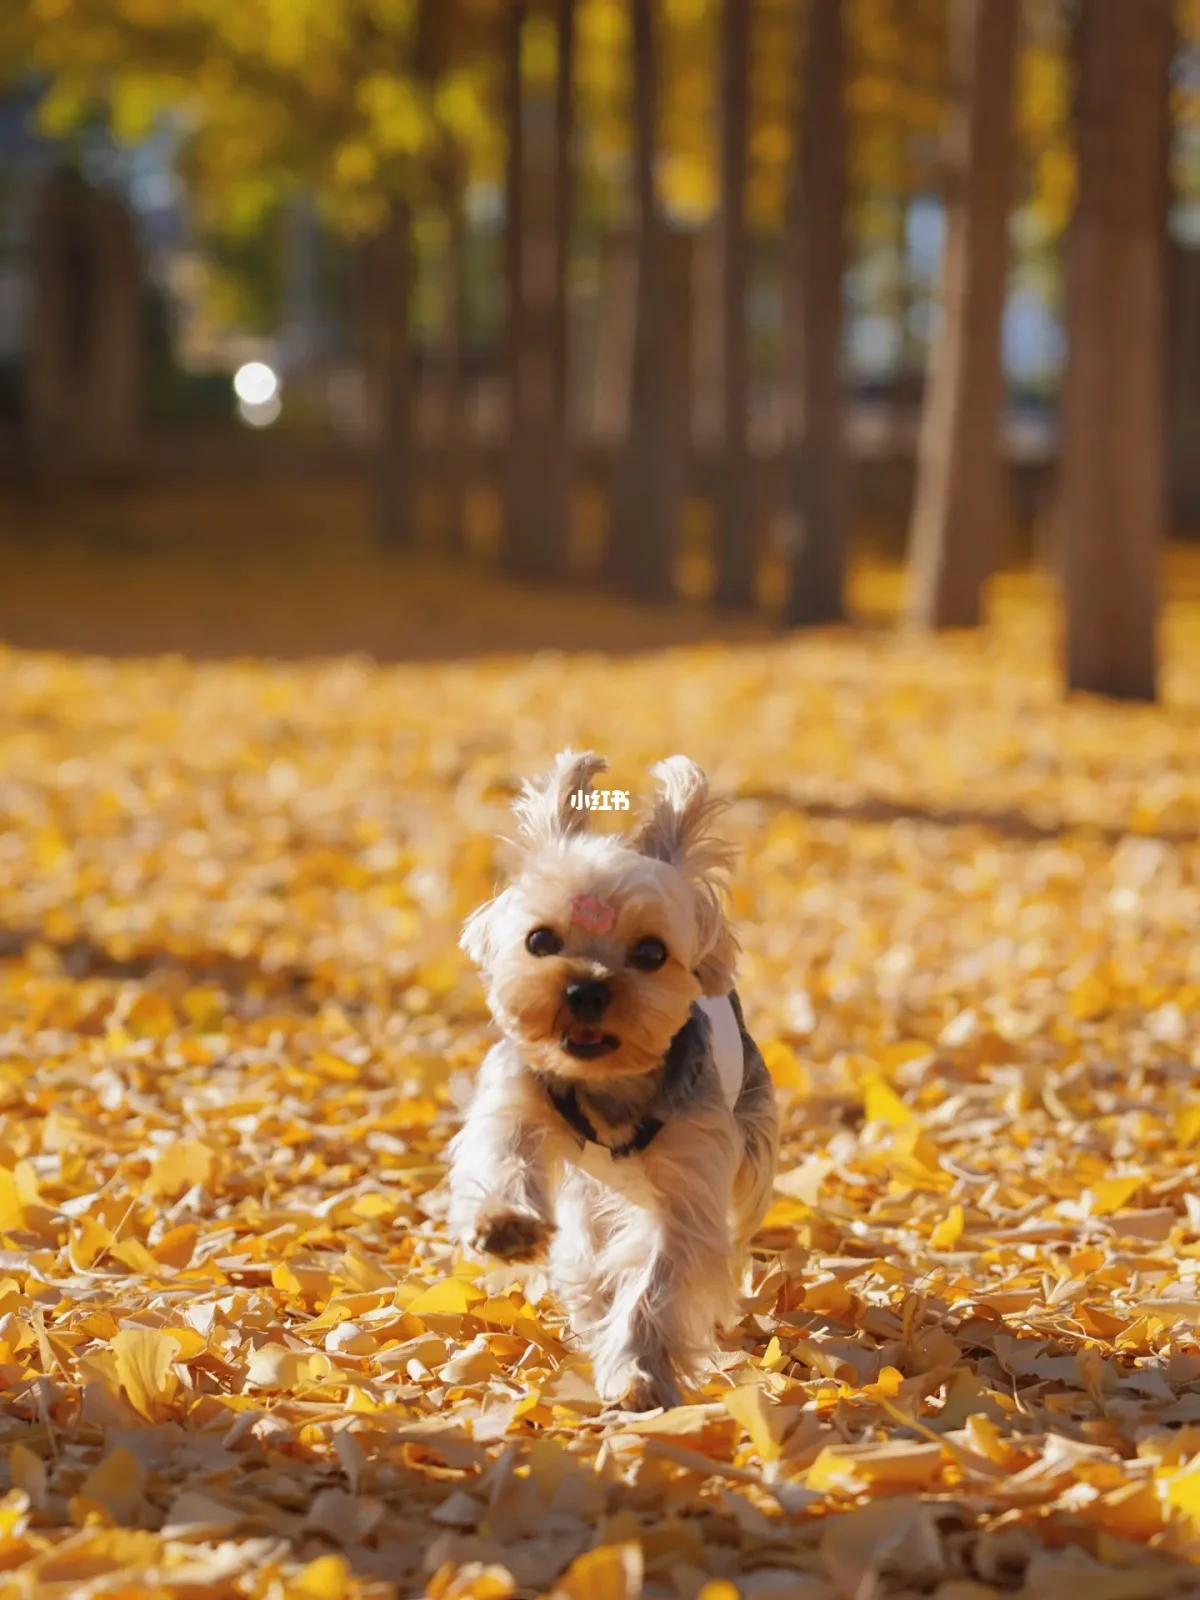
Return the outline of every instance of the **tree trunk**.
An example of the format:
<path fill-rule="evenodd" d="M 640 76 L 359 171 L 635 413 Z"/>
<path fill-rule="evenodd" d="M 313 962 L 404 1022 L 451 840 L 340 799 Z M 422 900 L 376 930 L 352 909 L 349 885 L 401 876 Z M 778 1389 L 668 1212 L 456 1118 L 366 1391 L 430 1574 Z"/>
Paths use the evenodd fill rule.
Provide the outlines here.
<path fill-rule="evenodd" d="M 450 552 L 458 554 L 466 550 L 465 499 L 472 468 L 472 441 L 468 399 L 466 318 L 466 244 L 465 183 L 462 160 L 455 151 L 447 158 L 444 190 L 448 229 L 445 289 L 444 355 L 443 480 L 447 506 L 447 542 Z"/>
<path fill-rule="evenodd" d="M 687 487 L 691 433 L 691 411 L 694 237 L 665 229 L 660 221 L 652 293 L 647 301 L 655 333 L 654 338 L 639 344 L 632 423 L 621 458 L 621 474 L 614 502 L 614 534 L 620 537 L 621 564 L 617 576 L 624 591 L 641 600 L 668 602 L 676 597 L 676 563 L 681 510 Z"/>
<path fill-rule="evenodd" d="M 591 431 L 600 442 L 619 445 L 628 430 L 637 317 L 638 253 L 635 229 L 621 226 L 605 238 L 601 243 L 599 303 L 596 312 L 591 409 Z"/>
<path fill-rule="evenodd" d="M 756 546 L 748 432 L 749 374 L 747 331 L 748 244 L 745 213 L 748 158 L 750 39 L 753 10 L 751 0 L 724 0 L 721 63 L 721 219 L 722 427 L 723 449 L 717 493 L 716 555 L 717 559 L 716 604 L 729 608 L 749 608 L 756 603 Z"/>
<path fill-rule="evenodd" d="M 102 472 L 126 473 L 135 465 L 141 441 L 145 359 L 143 327 L 142 271 L 136 223 L 128 205 L 115 194 L 97 193 L 93 200 L 93 226 L 100 292 L 96 323 L 92 333 L 92 361 L 84 414 L 86 455 L 91 464 Z"/>
<path fill-rule="evenodd" d="M 931 352 L 921 432 L 917 488 L 911 529 L 912 561 L 911 623 L 924 628 L 973 628 L 982 622 L 982 589 L 996 568 L 1005 511 L 1003 428 L 1005 387 L 1002 359 L 1002 328 L 1007 272 L 1007 232 L 1015 143 L 1013 97 L 1020 0 L 956 0 L 953 14 L 956 85 L 948 141 L 947 231 L 941 290 L 942 324 Z"/>
<path fill-rule="evenodd" d="M 415 542 L 414 427 L 414 389 L 411 323 L 412 256 L 411 219 L 407 206 L 397 205 L 388 228 L 375 240 L 367 256 L 368 336 L 372 342 L 375 371 L 373 405 L 376 436 L 376 524 L 378 541 L 386 550 L 412 546 Z"/>
<path fill-rule="evenodd" d="M 554 235 L 554 262 L 551 312 L 555 407 L 564 428 L 564 444 L 571 433 L 571 334 L 569 288 L 574 203 L 573 160 L 576 20 L 577 0 L 556 0 L 557 46 L 558 63 L 555 106 Z"/>
<path fill-rule="evenodd" d="M 502 564 L 510 570 L 520 570 L 525 564 L 524 494 L 526 469 L 522 456 L 522 359 L 526 335 L 523 287 L 525 231 L 525 165 L 522 69 L 522 46 L 527 0 L 510 0 L 504 43 L 505 109 L 507 128 L 506 185 L 506 274 L 507 300 L 506 361 L 506 440 L 507 450 Z"/>
<path fill-rule="evenodd" d="M 90 188 L 75 172 L 61 171 L 48 179 L 34 221 L 33 307 L 28 368 L 29 439 L 34 463 L 55 471 L 124 475 L 135 466 L 141 439 L 145 365 L 141 260 L 135 220 L 127 205 L 115 195 Z"/>
<path fill-rule="evenodd" d="M 558 78 L 554 100 L 524 94 L 520 70 L 520 37 L 525 5 L 517 0 L 511 29 L 509 69 L 510 107 L 509 213 L 512 326 L 508 521 L 504 551 L 505 568 L 514 575 L 535 580 L 562 575 L 568 569 L 570 549 L 570 479 L 566 402 L 568 332 L 567 275 L 571 213 L 570 143 L 573 78 L 574 0 L 557 0 Z"/>
<path fill-rule="evenodd" d="M 804 524 L 793 562 L 785 619 L 794 626 L 817 626 L 842 621 L 848 514 L 844 383 L 842 367 L 843 288 L 846 260 L 845 227 L 846 189 L 845 45 L 841 0 L 808 0 L 798 158 L 793 164 L 792 226 L 798 229 L 798 264 L 790 300 L 799 313 L 803 443 L 797 463 L 792 498 Z"/>
<path fill-rule="evenodd" d="M 1166 344 L 1167 380 L 1167 425 L 1169 476 L 1169 522 L 1174 528 L 1200 529 L 1200 250 L 1168 240 L 1167 339 Z"/>
<path fill-rule="evenodd" d="M 638 229 L 634 341 L 628 421 L 615 469 L 605 556 L 605 577 L 624 592 L 641 599 L 669 599 L 674 597 L 674 562 L 681 482 L 672 441 L 687 421 L 669 414 L 678 381 L 670 366 L 680 361 L 679 342 L 668 330 L 671 275 L 679 273 L 668 258 L 671 248 L 657 205 L 654 176 L 657 116 L 657 53 L 652 0 L 632 0 L 634 66 L 635 180 Z M 675 327 L 689 309 L 677 304 L 672 309 Z"/>
<path fill-rule="evenodd" d="M 1084 0 L 1079 31 L 1079 190 L 1073 226 L 1061 489 L 1067 688 L 1126 699 L 1155 700 L 1157 691 L 1156 631 L 1160 556 L 1165 516 L 1163 326 L 1168 80 L 1171 33 L 1171 0 L 1144 0 L 1134 8 L 1122 0 Z"/>

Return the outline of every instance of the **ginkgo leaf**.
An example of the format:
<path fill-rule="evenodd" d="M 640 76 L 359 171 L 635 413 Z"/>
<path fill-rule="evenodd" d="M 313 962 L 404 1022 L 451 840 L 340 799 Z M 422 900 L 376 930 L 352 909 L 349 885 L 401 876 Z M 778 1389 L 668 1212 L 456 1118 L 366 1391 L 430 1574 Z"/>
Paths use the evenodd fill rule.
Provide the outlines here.
<path fill-rule="evenodd" d="M 964 1211 L 962 1205 L 954 1205 L 930 1234 L 930 1249 L 942 1251 L 950 1251 L 954 1250 L 962 1236 L 965 1224 Z"/>
<path fill-rule="evenodd" d="M 144 1499 L 146 1473 L 138 1460 L 125 1449 L 117 1448 L 104 1458 L 88 1475 L 83 1482 L 80 1492 L 86 1499 L 97 1501 L 104 1505 L 119 1523 L 131 1520 Z"/>
<path fill-rule="evenodd" d="M 25 1203 L 13 1173 L 0 1166 L 0 1232 L 9 1232 L 22 1228 L 25 1220 Z"/>
<path fill-rule="evenodd" d="M 169 1199 L 174 1198 L 196 1185 L 204 1185 L 210 1183 L 215 1167 L 214 1152 L 203 1144 L 195 1140 L 179 1142 L 163 1149 L 157 1157 L 150 1179 L 151 1191 Z"/>
<path fill-rule="evenodd" d="M 344 1557 L 337 1555 L 320 1556 L 308 1564 L 292 1581 L 289 1586 L 290 1593 L 297 1600 L 349 1600 L 354 1593 L 354 1582 L 350 1567 Z"/>
<path fill-rule="evenodd" d="M 9 1453 L 9 1471 L 13 1486 L 27 1494 L 31 1503 L 39 1509 L 45 1508 L 48 1477 L 45 1461 L 26 1446 L 19 1442 L 13 1445 Z"/>
<path fill-rule="evenodd" d="M 117 1377 L 129 1400 L 144 1417 L 151 1421 L 159 1421 L 161 1409 L 170 1403 L 179 1384 L 171 1368 L 179 1353 L 179 1343 L 171 1334 L 149 1329 L 124 1328 L 112 1339 L 110 1348 L 115 1359 Z"/>
<path fill-rule="evenodd" d="M 246 1381 L 251 1387 L 269 1391 L 294 1389 L 303 1380 L 309 1371 L 309 1358 L 279 1345 L 267 1344 L 252 1352 L 246 1370 Z"/>
<path fill-rule="evenodd" d="M 914 1113 L 881 1077 L 871 1074 L 864 1079 L 864 1111 L 867 1122 L 884 1122 L 896 1129 L 905 1128 L 914 1121 Z"/>
<path fill-rule="evenodd" d="M 1128 1177 L 1103 1180 L 1093 1185 L 1093 1214 L 1099 1216 L 1109 1215 L 1120 1210 L 1129 1203 L 1144 1185 L 1144 1178 L 1138 1175 Z"/>
<path fill-rule="evenodd" d="M 462 1316 L 488 1298 L 476 1285 L 462 1278 L 449 1278 L 423 1291 L 407 1305 L 407 1310 L 414 1316 L 434 1315 L 439 1316 Z"/>
<path fill-rule="evenodd" d="M 789 1415 L 783 1408 L 769 1400 L 761 1386 L 748 1383 L 732 1391 L 725 1398 L 725 1405 L 730 1414 L 746 1430 L 757 1453 L 766 1461 L 778 1460 L 789 1424 Z"/>
<path fill-rule="evenodd" d="M 554 1593 L 566 1600 L 633 1600 L 642 1592 L 643 1560 L 640 1545 L 633 1543 L 602 1546 L 578 1558 L 567 1571 Z"/>

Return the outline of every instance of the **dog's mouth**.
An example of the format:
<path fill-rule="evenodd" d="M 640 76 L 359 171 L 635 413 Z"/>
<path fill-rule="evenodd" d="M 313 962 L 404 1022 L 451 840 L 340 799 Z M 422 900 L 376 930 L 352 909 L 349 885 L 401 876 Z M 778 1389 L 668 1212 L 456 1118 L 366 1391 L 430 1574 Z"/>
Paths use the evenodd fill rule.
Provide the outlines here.
<path fill-rule="evenodd" d="M 618 1049 L 620 1042 L 618 1038 L 598 1028 L 579 1025 L 572 1025 L 565 1030 L 562 1036 L 562 1045 L 567 1053 L 577 1060 L 592 1060 L 597 1059 Z"/>

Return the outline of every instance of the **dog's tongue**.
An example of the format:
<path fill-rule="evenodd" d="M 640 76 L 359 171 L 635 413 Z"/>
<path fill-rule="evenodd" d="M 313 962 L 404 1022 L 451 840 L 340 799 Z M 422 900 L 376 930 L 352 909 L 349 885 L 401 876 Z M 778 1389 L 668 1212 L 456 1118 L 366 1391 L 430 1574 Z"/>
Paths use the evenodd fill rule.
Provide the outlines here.
<path fill-rule="evenodd" d="M 569 1031 L 568 1036 L 573 1043 L 584 1045 L 599 1044 L 605 1036 L 603 1030 L 594 1027 L 574 1026 Z"/>

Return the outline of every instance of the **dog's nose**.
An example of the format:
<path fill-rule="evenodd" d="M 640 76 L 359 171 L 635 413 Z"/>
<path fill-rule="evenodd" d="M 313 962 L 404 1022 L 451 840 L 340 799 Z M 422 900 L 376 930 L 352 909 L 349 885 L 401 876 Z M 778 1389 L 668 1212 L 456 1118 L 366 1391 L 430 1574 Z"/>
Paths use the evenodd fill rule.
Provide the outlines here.
<path fill-rule="evenodd" d="M 565 997 L 569 1008 L 575 1017 L 585 1023 L 595 1023 L 601 1020 L 611 1004 L 613 994 L 607 981 L 595 979 L 573 981 L 566 986 Z"/>

